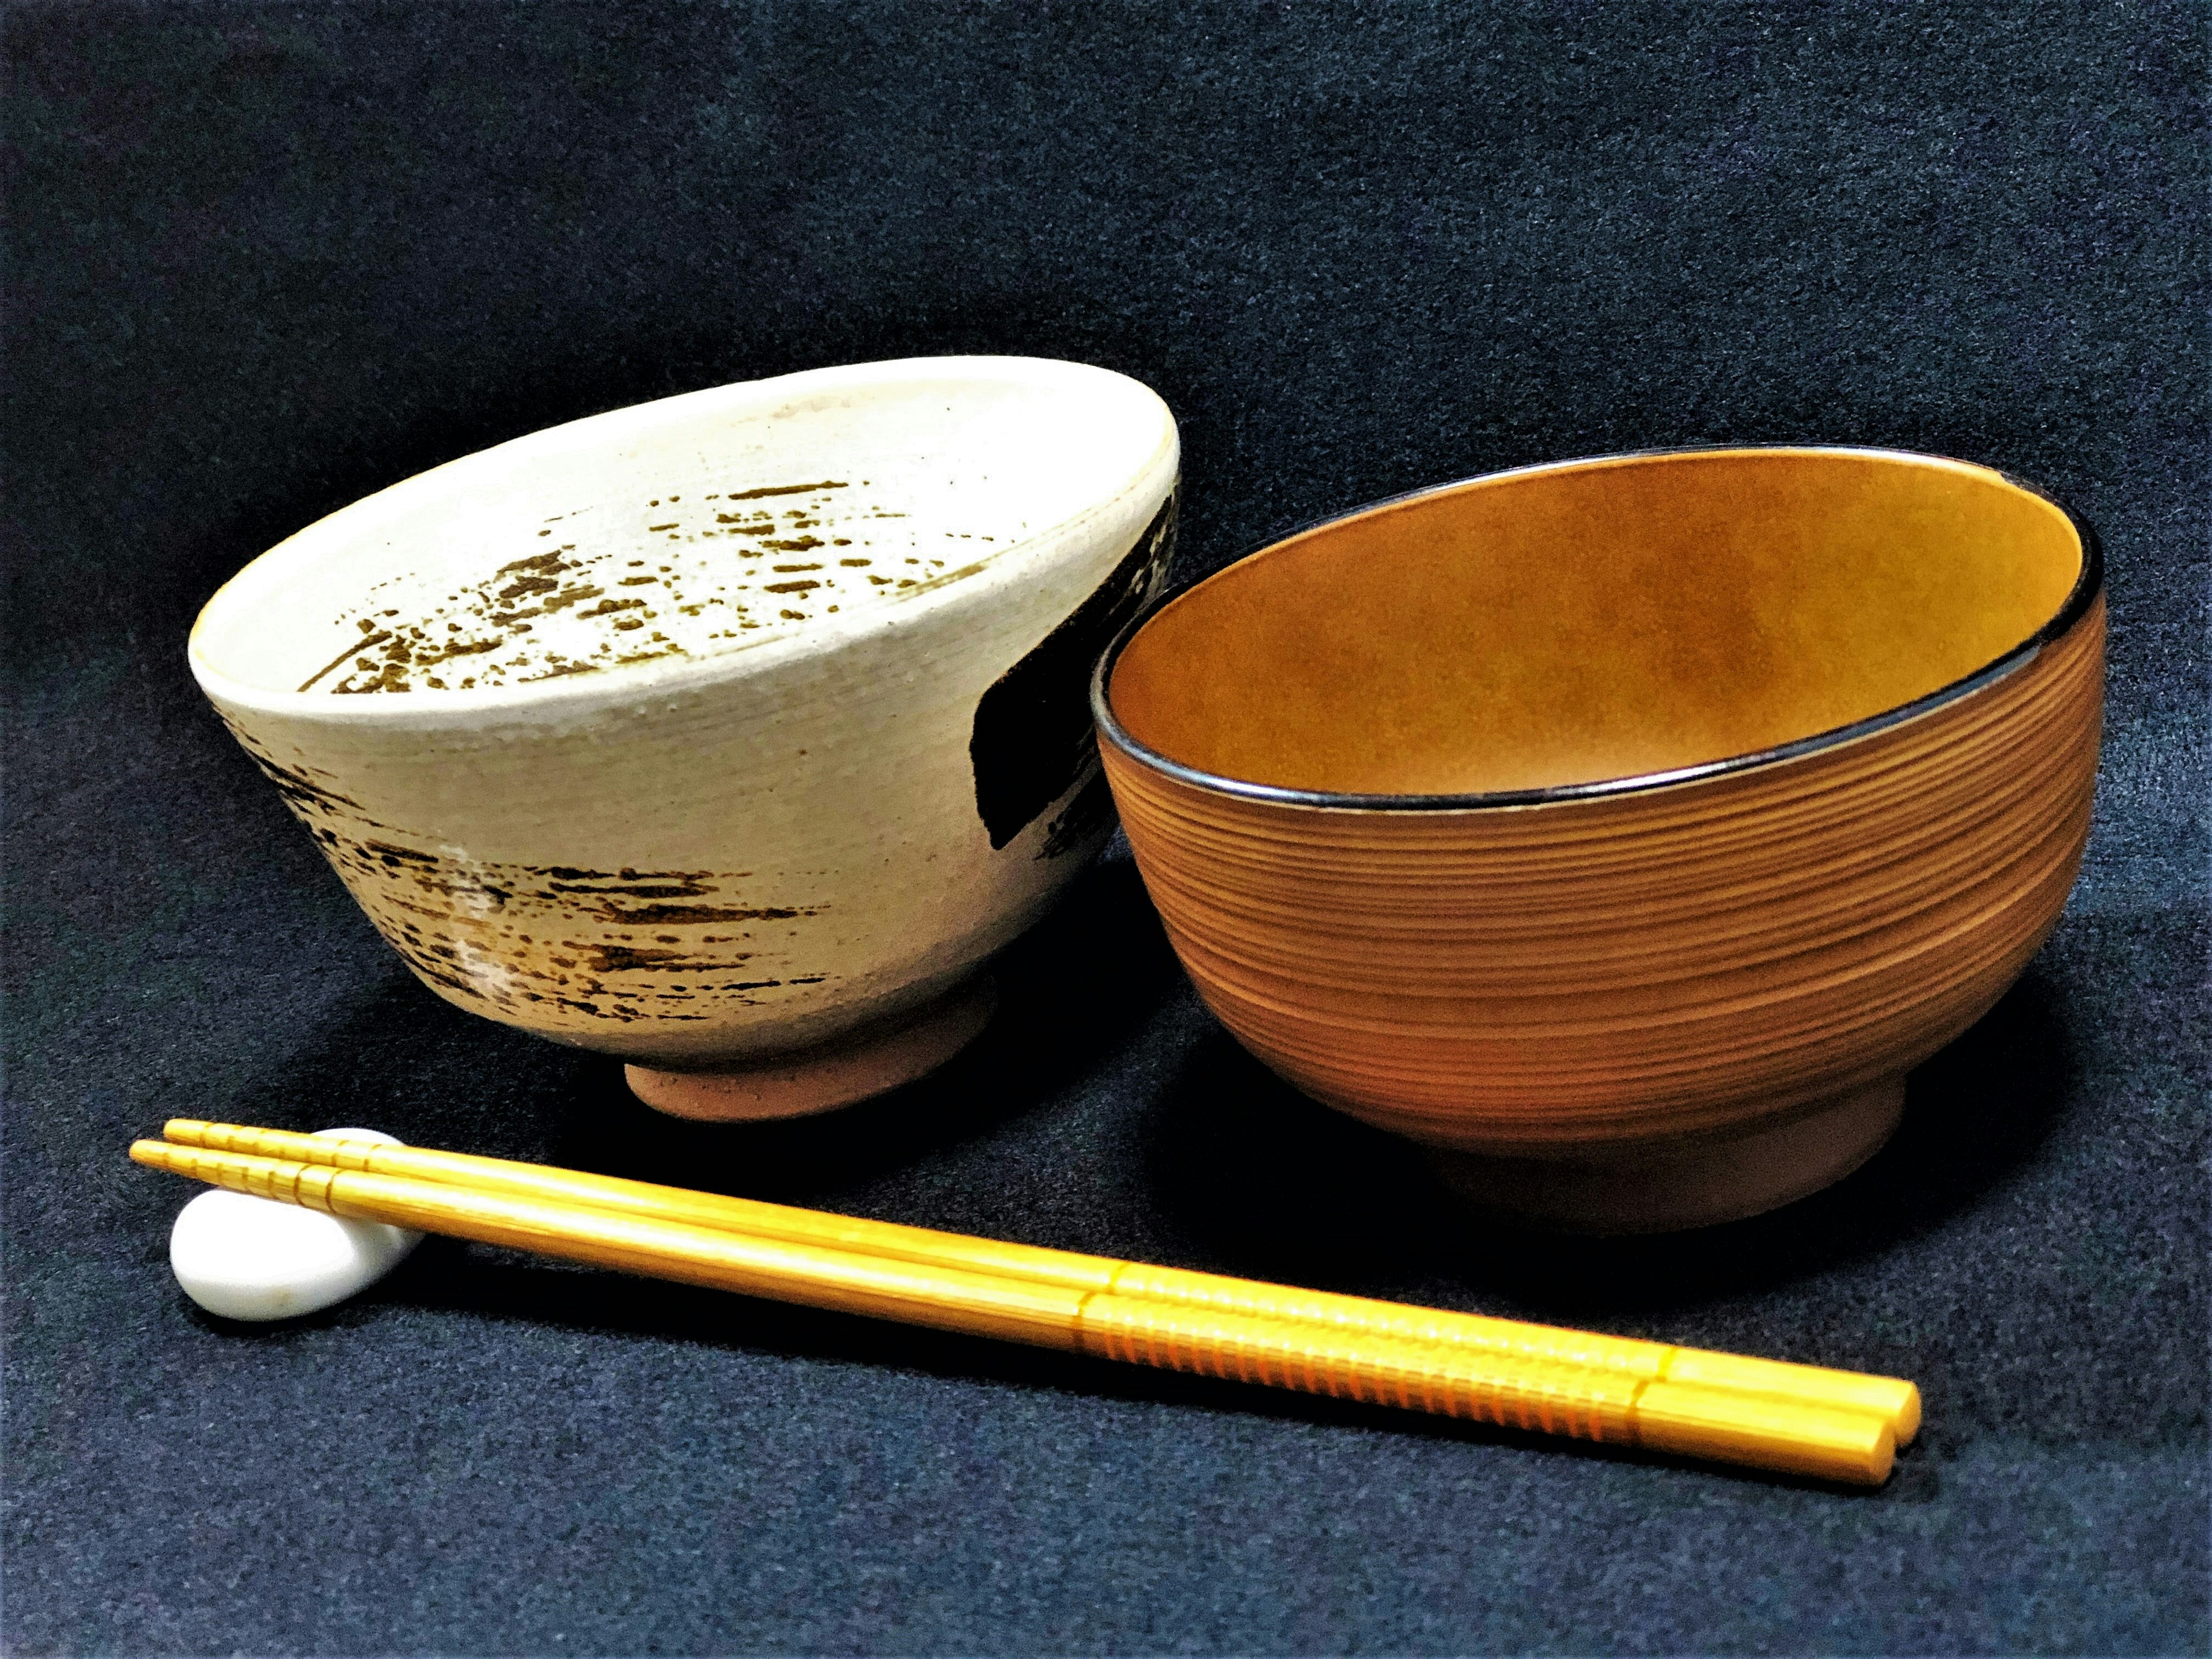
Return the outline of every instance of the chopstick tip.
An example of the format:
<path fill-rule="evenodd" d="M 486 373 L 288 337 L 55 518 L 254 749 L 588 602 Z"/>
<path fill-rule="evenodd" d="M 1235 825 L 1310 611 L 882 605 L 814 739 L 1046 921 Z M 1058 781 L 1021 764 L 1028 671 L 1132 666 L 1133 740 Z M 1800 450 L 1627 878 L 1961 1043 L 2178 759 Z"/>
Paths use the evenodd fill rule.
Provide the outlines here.
<path fill-rule="evenodd" d="M 1892 1425 L 1895 1443 L 1899 1446 L 1909 1445 L 1917 1437 L 1923 1421 L 1922 1400 L 1917 1386 L 1907 1382 L 1904 1398 Z"/>

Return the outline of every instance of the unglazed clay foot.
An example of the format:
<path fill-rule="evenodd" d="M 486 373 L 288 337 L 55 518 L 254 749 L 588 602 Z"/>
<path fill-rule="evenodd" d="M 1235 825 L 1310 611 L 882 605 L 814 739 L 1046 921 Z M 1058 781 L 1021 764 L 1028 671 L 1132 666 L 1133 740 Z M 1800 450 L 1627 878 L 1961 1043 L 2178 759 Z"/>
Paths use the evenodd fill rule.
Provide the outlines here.
<path fill-rule="evenodd" d="M 987 974 L 969 981 L 902 1024 L 854 1040 L 773 1057 L 754 1066 L 707 1072 L 674 1072 L 630 1065 L 624 1071 L 632 1091 L 646 1103 L 670 1115 L 708 1121 L 763 1121 L 824 1112 L 866 1100 L 919 1079 L 944 1064 L 982 1031 L 997 1008 L 996 982 Z"/>
<path fill-rule="evenodd" d="M 1602 1235 L 1662 1232 L 1709 1225 L 1765 1212 L 1827 1187 L 1856 1170 L 1887 1141 L 1902 1117 L 1905 1079 L 1891 1078 L 1773 1127 L 1730 1139 L 1694 1140 L 1601 1158 L 1546 1159 L 1494 1158 L 1431 1148 L 1428 1159 L 1443 1182 L 1471 1207 L 1495 1219 L 1553 1231 Z"/>

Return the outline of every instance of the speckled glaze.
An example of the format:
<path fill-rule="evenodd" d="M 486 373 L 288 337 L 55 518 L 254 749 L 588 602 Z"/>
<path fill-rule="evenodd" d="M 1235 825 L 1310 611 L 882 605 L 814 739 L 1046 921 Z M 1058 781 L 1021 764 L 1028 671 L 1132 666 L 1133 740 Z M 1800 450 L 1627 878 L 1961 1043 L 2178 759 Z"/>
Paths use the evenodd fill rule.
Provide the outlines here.
<path fill-rule="evenodd" d="M 385 936 L 429 988 L 462 1008 L 563 1042 L 677 1070 L 745 1064 L 867 1031 L 939 999 L 1037 916 L 1111 826 L 1085 696 L 1095 656 L 1158 587 L 1172 550 L 1178 446 L 1172 416 L 1147 388 L 1103 369 L 1036 359 L 957 358 L 854 366 L 718 388 L 575 422 L 451 463 L 349 507 L 271 549 L 214 596 L 193 630 L 189 657 L 200 685 Z"/>
<path fill-rule="evenodd" d="M 1884 452 L 1776 448 L 1610 458 L 1474 480 L 1379 505 L 1283 541 L 1179 595 L 1114 647 L 1094 683 L 1108 772 L 1140 870 L 1178 954 L 1210 1007 L 1254 1054 L 1315 1098 L 1430 1146 L 1444 1176 L 1487 1210 L 1553 1227 L 1659 1231 L 1758 1212 L 1838 1179 L 1877 1150 L 1899 1119 L 1904 1073 L 1978 1019 L 2021 972 L 2061 914 L 2087 833 L 2099 744 L 2105 616 L 2095 539 L 2056 505 L 1987 468 Z"/>

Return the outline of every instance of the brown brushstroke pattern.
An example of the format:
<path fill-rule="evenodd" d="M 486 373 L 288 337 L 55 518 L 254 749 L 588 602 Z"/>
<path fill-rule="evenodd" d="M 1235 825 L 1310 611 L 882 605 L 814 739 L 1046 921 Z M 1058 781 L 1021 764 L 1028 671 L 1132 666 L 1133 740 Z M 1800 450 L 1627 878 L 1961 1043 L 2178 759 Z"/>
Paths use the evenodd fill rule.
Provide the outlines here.
<path fill-rule="evenodd" d="M 301 762 L 282 762 L 233 724 L 234 734 L 280 792 L 378 929 L 421 977 L 495 1018 L 536 1027 L 562 1013 L 618 1025 L 651 1019 L 705 1024 L 773 1000 L 771 993 L 827 982 L 824 972 L 762 974 L 758 957 L 782 958 L 791 930 L 773 926 L 822 914 L 820 904 L 757 902 L 747 891 L 752 872 L 586 867 L 465 860 L 411 844 L 403 833 L 373 819 Z"/>
<path fill-rule="evenodd" d="M 909 519 L 866 494 L 871 482 L 829 478 L 649 499 L 625 529 L 619 507 L 592 519 L 592 540 L 553 540 L 592 512 L 560 514 L 525 534 L 538 550 L 503 559 L 483 580 L 463 583 L 434 604 L 388 602 L 372 593 L 339 619 L 361 635 L 298 686 L 344 695 L 483 690 L 581 674 L 676 656 L 715 653 L 767 633 L 810 623 L 854 603 L 882 603 L 915 596 L 980 571 L 975 551 L 937 544 L 996 542 L 993 535 L 908 527 L 879 544 L 879 521 Z M 769 563 L 821 551 L 823 562 Z M 378 584 L 379 590 L 411 580 L 403 574 Z M 538 633 L 550 617 L 561 619 L 550 636 Z"/>

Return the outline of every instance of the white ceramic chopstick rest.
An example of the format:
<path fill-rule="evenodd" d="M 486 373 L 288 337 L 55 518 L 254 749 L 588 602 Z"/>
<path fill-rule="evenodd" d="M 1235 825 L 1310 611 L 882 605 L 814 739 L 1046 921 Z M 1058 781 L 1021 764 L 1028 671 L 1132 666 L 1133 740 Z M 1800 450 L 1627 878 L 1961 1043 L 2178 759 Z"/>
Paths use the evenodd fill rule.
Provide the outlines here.
<path fill-rule="evenodd" d="M 222 1190 L 209 1190 L 191 1200 L 179 1214 L 170 1238 L 170 1261 L 175 1277 L 186 1295 L 209 1312 L 234 1320 L 264 1322 L 300 1316 L 337 1304 L 381 1279 L 410 1254 L 423 1236 L 420 1232 L 382 1224 L 346 1219 L 299 1206 Z M 403 1145 L 392 1136 L 372 1130 L 348 1127 L 318 1131 L 318 1138 Z"/>

